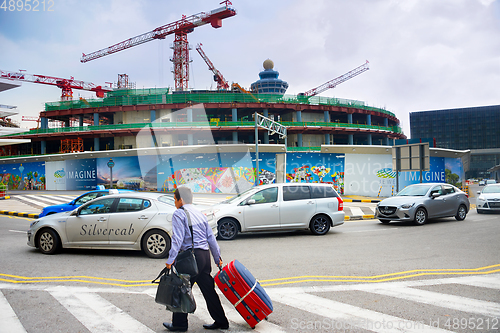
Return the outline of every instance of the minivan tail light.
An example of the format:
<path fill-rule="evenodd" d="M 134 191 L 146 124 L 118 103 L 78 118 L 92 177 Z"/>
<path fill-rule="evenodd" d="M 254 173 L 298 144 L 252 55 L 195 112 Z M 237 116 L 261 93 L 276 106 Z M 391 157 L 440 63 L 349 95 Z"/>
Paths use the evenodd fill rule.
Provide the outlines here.
<path fill-rule="evenodd" d="M 337 197 L 338 203 L 338 209 L 339 211 L 343 211 L 343 201 L 341 197 Z"/>

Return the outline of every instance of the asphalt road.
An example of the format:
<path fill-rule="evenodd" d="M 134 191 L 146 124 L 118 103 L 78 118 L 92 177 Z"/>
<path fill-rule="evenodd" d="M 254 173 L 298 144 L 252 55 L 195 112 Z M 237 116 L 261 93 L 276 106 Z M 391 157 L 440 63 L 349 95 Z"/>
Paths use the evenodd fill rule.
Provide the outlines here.
<path fill-rule="evenodd" d="M 413 332 L 430 330 L 437 326 L 442 331 L 467 332 L 492 332 L 500 330 L 500 243 L 497 238 L 500 231 L 500 215 L 478 215 L 473 209 L 464 221 L 459 222 L 452 218 L 434 220 L 423 226 L 400 223 L 382 224 L 375 220 L 347 221 L 344 225 L 333 228 L 326 236 L 314 236 L 307 231 L 241 235 L 235 241 L 219 241 L 225 263 L 235 259 L 243 263 L 263 285 L 273 300 L 274 310 L 267 321 L 259 324 L 254 332 L 381 332 L 400 331 Z M 32 219 L 0 215 L 0 332 L 166 332 L 161 323 L 169 320 L 170 315 L 154 301 L 155 286 L 149 283 L 164 266 L 164 260 L 151 260 L 140 252 L 89 250 L 66 250 L 57 255 L 47 256 L 26 245 L 26 231 Z M 190 318 L 190 332 L 202 332 L 201 324 L 211 322 L 201 297 L 197 294 L 198 310 Z M 252 331 L 234 311 L 229 303 L 222 300 L 231 322 L 230 332 Z"/>

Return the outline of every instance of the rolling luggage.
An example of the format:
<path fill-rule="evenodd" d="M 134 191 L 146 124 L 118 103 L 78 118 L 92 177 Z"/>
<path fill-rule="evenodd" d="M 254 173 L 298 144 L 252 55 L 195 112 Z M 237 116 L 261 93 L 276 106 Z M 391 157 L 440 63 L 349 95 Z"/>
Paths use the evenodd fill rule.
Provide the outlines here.
<path fill-rule="evenodd" d="M 228 264 L 223 268 L 219 267 L 220 270 L 215 277 L 215 281 L 218 287 L 230 302 L 234 305 L 236 309 L 249 325 L 253 328 L 261 321 L 266 318 L 272 313 L 273 309 L 272 301 L 263 288 L 248 270 L 239 261 L 235 260 Z"/>

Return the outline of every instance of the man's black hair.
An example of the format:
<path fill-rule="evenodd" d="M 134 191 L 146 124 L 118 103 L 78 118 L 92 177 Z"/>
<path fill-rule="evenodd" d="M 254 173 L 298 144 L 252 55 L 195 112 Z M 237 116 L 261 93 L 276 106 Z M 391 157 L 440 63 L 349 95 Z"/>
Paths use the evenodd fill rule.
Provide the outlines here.
<path fill-rule="evenodd" d="M 193 198 L 193 194 L 190 188 L 182 186 L 184 187 L 182 187 L 177 188 L 174 192 L 174 197 L 178 200 L 182 199 L 185 205 L 186 204 L 192 204 Z"/>

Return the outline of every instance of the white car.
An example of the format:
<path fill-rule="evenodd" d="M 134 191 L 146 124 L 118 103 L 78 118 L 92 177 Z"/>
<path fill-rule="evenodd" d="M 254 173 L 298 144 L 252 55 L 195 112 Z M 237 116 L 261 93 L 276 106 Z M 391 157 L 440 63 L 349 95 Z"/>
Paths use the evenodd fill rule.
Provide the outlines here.
<path fill-rule="evenodd" d="M 485 186 L 482 190 L 477 192 L 478 196 L 476 202 L 476 209 L 479 214 L 489 211 L 494 212 L 500 212 L 500 184 L 491 184 Z"/>
<path fill-rule="evenodd" d="M 324 235 L 333 227 L 344 223 L 343 201 L 332 186 L 328 184 L 310 183 L 286 183 L 284 184 L 271 184 L 254 187 L 230 199 L 218 204 L 213 207 L 218 229 L 218 238 L 224 240 L 234 239 L 238 233 L 261 231 L 272 231 L 287 230 L 310 229 L 313 234 Z"/>
<path fill-rule="evenodd" d="M 176 209 L 172 195 L 161 193 L 150 193 L 131 192 L 105 196 L 91 201 L 71 211 L 51 215 L 35 220 L 28 231 L 28 245 L 39 249 L 43 254 L 53 254 L 62 248 L 101 249 L 136 250 L 143 250 L 150 258 L 163 258 L 167 256 L 171 246 L 172 224 L 172 215 Z M 217 230 L 212 208 L 196 205 L 207 217 L 209 224 L 216 235 Z"/>

